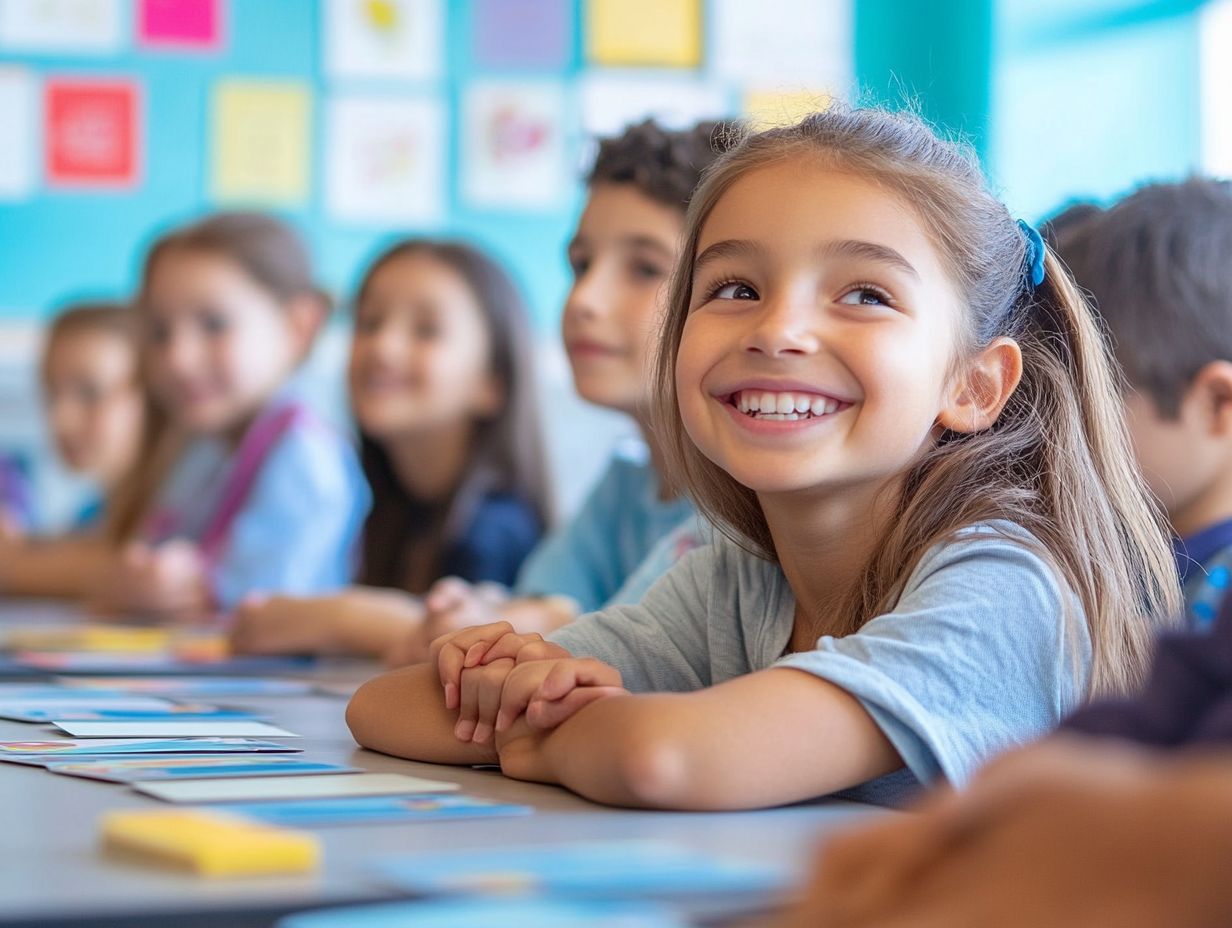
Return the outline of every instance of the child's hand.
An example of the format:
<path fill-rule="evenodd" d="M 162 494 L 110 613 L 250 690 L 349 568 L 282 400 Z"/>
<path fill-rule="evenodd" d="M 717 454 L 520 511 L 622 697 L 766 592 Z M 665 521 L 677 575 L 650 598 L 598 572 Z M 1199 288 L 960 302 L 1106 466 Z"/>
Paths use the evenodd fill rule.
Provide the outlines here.
<path fill-rule="evenodd" d="M 178 538 L 155 548 L 139 543 L 131 544 L 122 551 L 117 568 L 109 578 L 100 594 L 101 606 L 112 611 L 135 611 L 154 614 L 162 617 L 183 619 L 204 617 L 212 610 L 206 563 L 197 546 Z"/>
<path fill-rule="evenodd" d="M 1143 752 L 1064 738 L 1011 754 L 997 761 L 964 792 L 925 804 L 920 814 L 874 825 L 828 840 L 812 878 L 808 900 L 789 925 L 840 925 L 853 928 L 893 925 L 944 926 L 948 928 L 1115 925 L 1126 928 L 1164 925 L 1193 928 L 1225 923 L 1232 912 L 1232 892 L 1226 878 L 1226 853 L 1232 852 L 1232 798 L 1226 761 L 1198 759 L 1186 765 L 1166 763 Z"/>
<path fill-rule="evenodd" d="M 496 732 L 505 732 L 524 714 L 531 729 L 545 731 L 557 727 L 586 705 L 604 697 L 626 694 L 619 670 L 595 659 L 560 658 L 521 661 L 505 678 L 495 725 Z"/>
<path fill-rule="evenodd" d="M 230 638 L 231 650 L 237 654 L 307 654 L 328 653 L 335 649 L 334 619 L 337 609 L 332 598 L 309 598 L 251 594 L 236 608 Z"/>
<path fill-rule="evenodd" d="M 548 644 L 536 633 L 518 635 L 507 621 L 473 627 L 434 639 L 429 646 L 429 661 L 436 665 L 444 693 L 446 709 L 459 709 L 461 677 L 464 669 L 477 667 L 486 660 L 494 661 L 504 658 L 516 660 L 523 649 L 530 647 L 526 660 L 532 652 L 553 656 L 569 656 L 566 650 Z"/>
<path fill-rule="evenodd" d="M 499 620 L 498 608 L 508 600 L 506 588 L 494 583 L 471 584 L 456 577 L 447 577 L 435 583 L 424 598 L 426 613 L 424 623 L 424 640 L 431 641 L 443 635 L 469 627 L 493 623 Z"/>

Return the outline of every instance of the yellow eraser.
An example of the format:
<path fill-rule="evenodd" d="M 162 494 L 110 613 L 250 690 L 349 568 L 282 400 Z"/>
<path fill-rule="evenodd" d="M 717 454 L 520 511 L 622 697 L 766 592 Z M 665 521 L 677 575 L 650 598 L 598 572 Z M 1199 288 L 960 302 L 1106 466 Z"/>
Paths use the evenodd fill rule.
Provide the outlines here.
<path fill-rule="evenodd" d="M 238 817 L 201 810 L 142 810 L 109 813 L 102 820 L 103 847 L 145 855 L 187 868 L 203 876 L 236 876 L 298 873 L 315 869 L 319 865 L 320 851 L 318 840 L 311 834 L 249 821 Z"/>

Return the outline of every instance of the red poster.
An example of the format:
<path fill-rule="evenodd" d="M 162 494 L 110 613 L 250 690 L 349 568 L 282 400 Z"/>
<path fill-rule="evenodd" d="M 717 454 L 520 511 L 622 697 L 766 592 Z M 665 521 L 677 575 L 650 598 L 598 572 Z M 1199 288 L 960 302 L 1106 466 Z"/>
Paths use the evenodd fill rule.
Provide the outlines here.
<path fill-rule="evenodd" d="M 130 80 L 62 78 L 47 80 L 45 87 L 45 111 L 46 167 L 48 182 L 54 186 L 89 187 L 123 187 L 136 185 L 139 173 L 140 97 L 138 85 Z"/>

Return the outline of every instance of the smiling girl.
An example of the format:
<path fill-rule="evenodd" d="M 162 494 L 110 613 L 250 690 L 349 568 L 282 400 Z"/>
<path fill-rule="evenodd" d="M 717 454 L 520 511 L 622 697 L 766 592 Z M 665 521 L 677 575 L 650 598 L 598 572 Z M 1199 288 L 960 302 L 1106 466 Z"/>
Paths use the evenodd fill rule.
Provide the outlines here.
<path fill-rule="evenodd" d="M 1133 465 L 1118 408 L 1118 384 L 1093 315 L 1055 257 L 988 192 L 975 160 L 913 117 L 835 106 L 796 125 L 752 136 L 708 173 L 691 204 L 659 360 L 660 421 L 670 467 L 726 537 L 683 558 L 640 602 L 583 617 L 547 642 L 497 626 L 465 630 L 435 644 L 435 661 L 371 681 L 354 696 L 347 717 L 359 743 L 390 753 L 440 762 L 499 762 L 508 776 L 562 784 L 597 801 L 638 806 L 711 809 L 771 806 L 844 790 L 863 800 L 892 803 L 922 782 L 963 783 L 982 759 L 1049 729 L 1090 694 L 1123 691 L 1141 680 L 1157 618 L 1175 613 L 1179 596 L 1166 533 Z"/>
<path fill-rule="evenodd" d="M 138 307 L 143 373 L 160 425 L 151 436 L 138 472 L 130 477 L 113 533 L 127 543 L 98 595 L 109 609 L 179 617 L 229 610 L 252 590 L 312 593 L 343 586 L 351 577 L 355 542 L 368 502 L 368 493 L 348 439 L 320 420 L 304 400 L 296 372 L 309 353 L 326 313 L 326 302 L 313 284 L 308 254 L 292 230 L 277 220 L 261 214 L 228 213 L 171 231 L 154 244 L 146 258 Z"/>

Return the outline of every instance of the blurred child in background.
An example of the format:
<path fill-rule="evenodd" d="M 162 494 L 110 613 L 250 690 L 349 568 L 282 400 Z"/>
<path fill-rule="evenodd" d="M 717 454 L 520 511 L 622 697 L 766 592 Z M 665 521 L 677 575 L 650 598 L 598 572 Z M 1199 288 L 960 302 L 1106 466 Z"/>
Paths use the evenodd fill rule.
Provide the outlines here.
<path fill-rule="evenodd" d="M 340 588 L 352 579 L 356 542 L 369 497 L 355 454 L 346 437 L 321 421 L 301 398 L 296 376 L 327 314 L 327 302 L 314 286 L 308 256 L 297 236 L 284 224 L 263 214 L 219 214 L 166 235 L 154 244 L 146 259 L 138 305 L 144 372 L 153 405 L 165 421 L 150 437 L 141 467 L 131 475 L 114 519 L 112 538 L 123 544 L 116 569 L 108 573 L 98 599 L 109 609 L 175 617 L 231 610 L 251 591 L 314 593 Z"/>
<path fill-rule="evenodd" d="M 20 524 L 6 523 L 0 556 L 0 588 L 17 595 L 75 596 L 91 589 L 110 559 L 102 537 L 109 498 L 135 463 L 147 414 L 139 379 L 135 313 L 121 303 L 75 304 L 58 313 L 47 331 L 40 368 L 48 429 L 53 447 L 66 469 L 91 481 L 93 495 L 76 516 L 66 537 L 23 538 Z"/>
<path fill-rule="evenodd" d="M 524 304 L 511 278 L 497 263 L 469 244 L 409 239 L 390 248 L 368 270 L 358 292 L 348 377 L 351 405 L 361 435 L 362 463 L 375 500 L 363 530 L 361 586 L 324 598 L 253 597 L 238 610 L 232 643 L 237 650 L 256 652 L 346 652 L 381 656 L 418 630 L 424 613 L 417 600 L 388 590 L 421 595 L 441 576 L 455 576 L 472 583 L 510 584 L 548 522 L 549 496 L 533 381 L 530 325 Z"/>

